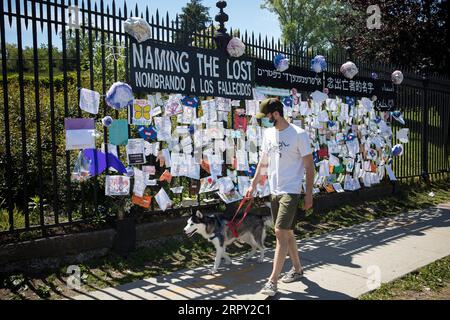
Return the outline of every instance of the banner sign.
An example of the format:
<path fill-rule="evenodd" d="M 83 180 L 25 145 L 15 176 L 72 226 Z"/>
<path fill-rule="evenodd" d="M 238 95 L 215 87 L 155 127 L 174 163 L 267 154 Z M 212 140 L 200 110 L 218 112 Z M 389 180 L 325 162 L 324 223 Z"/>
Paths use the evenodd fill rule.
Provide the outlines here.
<path fill-rule="evenodd" d="M 280 72 L 276 70 L 272 62 L 258 59 L 255 62 L 255 80 L 257 85 L 260 86 L 288 89 L 296 88 L 300 91 L 308 91 L 312 92 L 317 90 L 322 91 L 323 89 L 323 80 L 322 75 L 318 75 L 314 72 L 308 71 L 291 65 L 288 70 L 284 72 Z"/>
<path fill-rule="evenodd" d="M 132 38 L 130 47 L 131 69 L 131 84 L 133 91 L 145 93 L 158 92 L 176 93 L 199 96 L 211 96 L 229 98 L 238 100 L 253 99 L 254 75 L 254 60 L 243 58 L 237 59 L 231 58 L 219 51 L 190 47 L 182 47 L 169 44 L 163 44 L 149 40 L 139 44 Z"/>
<path fill-rule="evenodd" d="M 351 80 L 338 74 L 326 73 L 319 74 L 292 65 L 286 72 L 278 72 L 274 67 L 272 62 L 259 59 L 241 58 L 237 59 L 229 57 L 221 51 L 189 47 L 182 47 L 149 40 L 140 44 L 130 37 L 131 43 L 129 54 L 131 61 L 131 85 L 134 92 L 141 93 L 164 92 L 200 96 L 211 96 L 229 98 L 238 100 L 253 99 L 253 87 L 259 86 L 283 89 L 295 89 L 305 92 L 322 91 L 326 87 L 331 95 L 361 97 L 370 97 L 375 96 L 385 104 L 393 104 L 395 100 L 395 86 L 391 81 L 377 80 L 369 78 L 356 77 Z"/>
<path fill-rule="evenodd" d="M 387 100 L 395 98 L 395 89 L 394 85 L 391 81 L 377 80 L 369 78 L 357 77 L 350 80 L 342 76 L 329 73 L 325 73 L 325 88 L 328 88 L 330 94 L 341 96 L 362 97 L 367 97 L 369 98 L 375 95 L 380 99 L 385 99 Z"/>
<path fill-rule="evenodd" d="M 370 98 L 375 95 L 381 100 L 392 101 L 395 99 L 395 89 L 394 85 L 391 81 L 377 80 L 369 78 L 356 77 L 351 80 L 339 75 L 325 72 L 320 74 L 294 66 L 290 66 L 288 70 L 284 72 L 280 72 L 275 69 L 272 62 L 258 59 L 255 62 L 255 82 L 259 86 L 288 89 L 296 88 L 299 91 L 312 92 L 317 90 L 322 91 L 327 88 L 330 95 L 360 97 L 366 97 Z"/>

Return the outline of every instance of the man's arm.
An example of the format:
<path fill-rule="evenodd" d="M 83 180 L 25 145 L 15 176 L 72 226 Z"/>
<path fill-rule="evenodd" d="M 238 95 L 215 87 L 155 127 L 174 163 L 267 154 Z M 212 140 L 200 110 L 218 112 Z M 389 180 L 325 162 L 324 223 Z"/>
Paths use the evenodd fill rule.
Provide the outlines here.
<path fill-rule="evenodd" d="M 249 197 L 253 197 L 254 192 L 256 191 L 257 185 L 259 183 L 261 176 L 267 174 L 268 163 L 268 159 L 267 154 L 263 153 L 256 170 L 254 178 L 252 180 L 250 187 L 247 191 L 246 196 Z"/>
<path fill-rule="evenodd" d="M 306 189 L 304 210 L 307 210 L 313 207 L 313 188 L 315 171 L 314 166 L 313 155 L 311 154 L 304 157 L 303 158 L 305 168 L 306 172 Z"/>

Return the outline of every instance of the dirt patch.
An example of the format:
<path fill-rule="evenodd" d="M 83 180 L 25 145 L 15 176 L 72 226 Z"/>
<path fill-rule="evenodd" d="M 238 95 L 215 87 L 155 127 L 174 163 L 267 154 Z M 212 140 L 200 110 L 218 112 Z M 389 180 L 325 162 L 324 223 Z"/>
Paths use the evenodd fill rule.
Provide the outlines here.
<path fill-rule="evenodd" d="M 450 282 L 445 284 L 443 288 L 437 291 L 433 291 L 428 288 L 424 288 L 424 290 L 419 292 L 415 291 L 407 291 L 396 294 L 394 292 L 394 297 L 391 299 L 398 300 L 450 300 Z"/>

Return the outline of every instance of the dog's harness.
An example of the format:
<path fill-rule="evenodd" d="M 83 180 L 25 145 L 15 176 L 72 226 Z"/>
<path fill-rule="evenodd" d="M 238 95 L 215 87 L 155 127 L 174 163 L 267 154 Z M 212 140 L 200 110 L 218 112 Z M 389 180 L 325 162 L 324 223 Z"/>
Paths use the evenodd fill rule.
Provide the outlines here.
<path fill-rule="evenodd" d="M 235 238 L 239 238 L 239 234 L 237 232 L 237 230 L 242 224 L 249 212 L 253 204 L 253 198 L 245 197 L 244 198 L 241 202 L 236 212 L 231 221 L 227 223 L 227 225 L 230 230 Z M 249 202 L 248 203 L 244 211 L 243 216 L 239 222 L 235 223 L 234 221 L 241 210 L 247 202 Z"/>
<path fill-rule="evenodd" d="M 215 240 L 213 239 L 218 238 L 220 242 L 221 245 L 223 246 L 225 239 L 224 235 L 224 231 L 225 221 L 217 216 L 215 214 L 215 225 L 216 225 L 213 236 L 209 238 L 210 241 Z"/>

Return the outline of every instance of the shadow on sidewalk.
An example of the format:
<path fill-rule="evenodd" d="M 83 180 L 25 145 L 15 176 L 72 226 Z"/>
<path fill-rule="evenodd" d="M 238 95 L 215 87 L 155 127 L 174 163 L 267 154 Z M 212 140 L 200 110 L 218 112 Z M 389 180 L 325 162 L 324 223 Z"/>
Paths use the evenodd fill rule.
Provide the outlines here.
<path fill-rule="evenodd" d="M 283 293 L 279 293 L 275 296 L 267 299 L 268 300 L 281 300 L 279 299 L 288 300 L 350 300 L 355 298 L 340 292 L 329 290 L 322 287 L 317 284 L 317 283 L 310 280 L 305 277 L 300 282 L 307 287 L 304 290 L 304 292 L 299 292 L 283 289 Z"/>
<path fill-rule="evenodd" d="M 449 206 L 415 211 L 388 218 L 365 223 L 299 242 L 301 257 L 307 272 L 320 272 L 320 269 L 334 265 L 338 267 L 347 267 L 355 270 L 354 274 L 361 273 L 361 266 L 354 263 L 354 257 L 362 253 L 366 253 L 390 245 L 407 237 L 424 235 L 424 231 L 431 228 L 450 227 L 450 210 Z M 102 290 L 102 298 L 109 295 L 111 299 L 172 299 L 176 300 L 189 299 L 203 300 L 214 299 L 254 299 L 272 271 L 272 261 L 267 260 L 273 258 L 273 249 L 268 249 L 266 263 L 259 264 L 239 258 L 234 260 L 234 265 L 226 266 L 222 264 L 217 275 L 209 275 L 209 266 L 191 270 L 185 270 L 161 277 L 143 280 L 125 285 L 114 289 Z M 342 293 L 325 289 L 312 281 L 305 278 L 300 281 L 305 287 L 302 293 L 282 289 L 283 295 L 277 295 L 275 299 L 285 298 L 298 300 L 309 299 L 352 299 L 352 297 Z M 285 272 L 290 268 L 290 260 L 285 263 Z M 96 298 L 94 294 L 86 294 L 87 297 Z"/>

